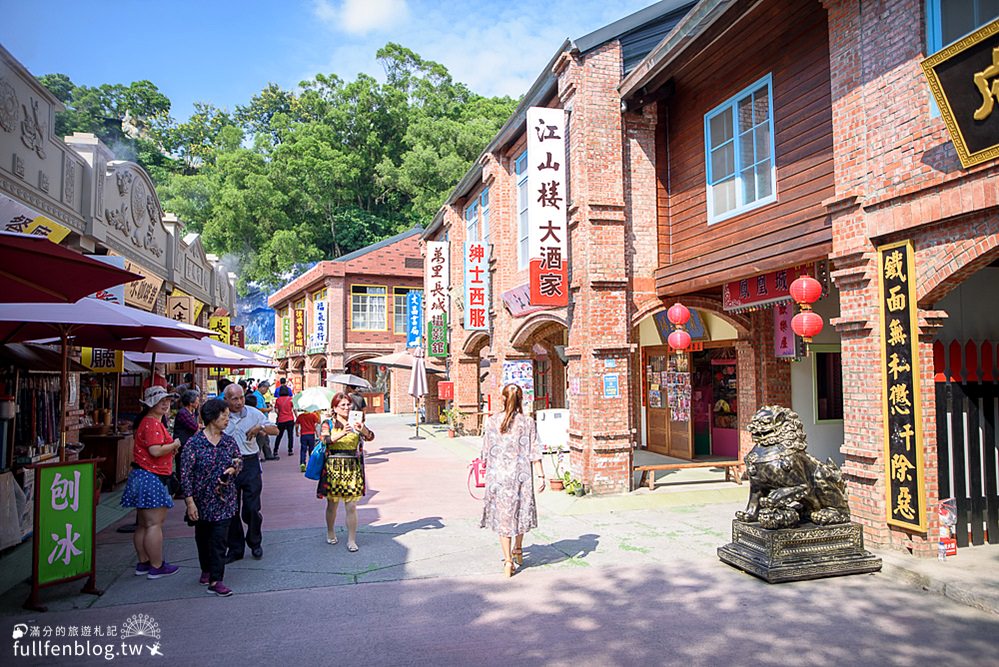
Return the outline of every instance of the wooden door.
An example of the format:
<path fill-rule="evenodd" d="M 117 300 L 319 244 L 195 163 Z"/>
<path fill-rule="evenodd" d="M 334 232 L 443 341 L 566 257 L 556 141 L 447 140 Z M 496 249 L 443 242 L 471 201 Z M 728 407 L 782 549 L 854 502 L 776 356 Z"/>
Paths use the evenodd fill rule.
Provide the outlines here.
<path fill-rule="evenodd" d="M 667 361 L 670 349 L 666 346 L 652 346 L 643 348 L 644 363 L 642 367 L 644 382 L 643 390 L 646 404 L 646 443 L 649 450 L 660 454 L 669 455 L 669 417 L 665 389 L 661 383 L 661 373 L 665 372 L 668 366 Z"/>

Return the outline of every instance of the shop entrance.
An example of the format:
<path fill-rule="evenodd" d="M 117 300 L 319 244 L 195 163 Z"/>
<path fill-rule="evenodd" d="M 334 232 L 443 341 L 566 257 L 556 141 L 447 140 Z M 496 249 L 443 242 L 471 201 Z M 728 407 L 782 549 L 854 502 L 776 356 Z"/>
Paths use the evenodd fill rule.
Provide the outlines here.
<path fill-rule="evenodd" d="M 649 450 L 656 453 L 689 460 L 694 457 L 691 421 L 691 390 L 689 366 L 689 353 L 674 354 L 668 346 L 649 346 L 642 348 L 643 389 L 647 404 L 647 420 L 646 443 Z"/>
<path fill-rule="evenodd" d="M 694 456 L 737 458 L 739 450 L 738 414 L 738 383 L 735 350 L 731 347 L 721 347 L 692 353 L 691 394 L 691 408 L 693 424 Z"/>

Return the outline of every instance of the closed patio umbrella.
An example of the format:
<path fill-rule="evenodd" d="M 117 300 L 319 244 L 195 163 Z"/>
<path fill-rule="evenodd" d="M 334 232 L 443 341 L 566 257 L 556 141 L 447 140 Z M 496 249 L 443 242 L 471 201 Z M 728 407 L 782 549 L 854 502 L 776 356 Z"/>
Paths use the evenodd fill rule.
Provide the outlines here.
<path fill-rule="evenodd" d="M 74 302 L 81 298 L 107 288 L 141 279 L 143 276 L 98 261 L 59 245 L 44 237 L 0 231 L 0 280 L 5 284 L 0 299 L 7 303 L 47 303 Z"/>
<path fill-rule="evenodd" d="M 427 392 L 427 384 L 426 370 L 424 362 L 423 352 L 421 348 L 417 348 L 412 356 L 414 361 L 412 368 L 409 389 L 408 393 L 415 398 L 416 410 L 416 434 L 409 439 L 416 440 L 424 439 L 419 433 L 419 424 L 420 414 L 419 412 L 420 400 Z"/>

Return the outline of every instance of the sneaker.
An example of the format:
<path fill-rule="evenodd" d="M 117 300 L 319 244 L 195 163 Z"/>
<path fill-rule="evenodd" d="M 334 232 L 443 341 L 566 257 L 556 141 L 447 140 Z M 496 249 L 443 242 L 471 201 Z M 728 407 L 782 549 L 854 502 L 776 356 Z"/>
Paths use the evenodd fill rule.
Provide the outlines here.
<path fill-rule="evenodd" d="M 290 450 L 287 453 L 287 454 L 289 457 L 293 456 L 293 452 L 294 451 Z"/>
<path fill-rule="evenodd" d="M 303 474 L 306 470 L 306 464 L 302 463 L 304 464 L 300 464 L 300 470 Z"/>
<path fill-rule="evenodd" d="M 215 585 L 208 587 L 207 592 L 212 593 L 220 597 L 227 597 L 232 595 L 233 591 L 226 586 L 222 581 L 218 581 Z"/>
<path fill-rule="evenodd" d="M 150 570 L 150 564 L 148 560 L 143 562 L 139 562 L 136 564 L 134 572 L 135 576 L 142 576 L 147 575 Z"/>
<path fill-rule="evenodd" d="M 210 572 L 202 572 L 199 580 L 199 584 L 206 586 L 210 584 Z"/>
<path fill-rule="evenodd" d="M 179 571 L 179 567 L 171 564 L 164 560 L 159 568 L 150 566 L 147 576 L 148 579 L 156 579 L 175 574 Z"/>

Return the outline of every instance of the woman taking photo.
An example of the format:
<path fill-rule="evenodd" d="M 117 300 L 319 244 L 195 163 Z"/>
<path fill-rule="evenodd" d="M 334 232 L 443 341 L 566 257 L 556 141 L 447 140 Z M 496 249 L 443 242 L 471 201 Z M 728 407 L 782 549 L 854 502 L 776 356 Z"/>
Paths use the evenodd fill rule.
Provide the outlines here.
<path fill-rule="evenodd" d="M 542 454 L 537 442 L 536 423 L 522 413 L 523 392 L 516 384 L 508 384 L 502 389 L 503 411 L 490 416 L 485 423 L 482 451 L 480 457 L 486 466 L 484 506 L 480 527 L 487 527 L 498 533 L 504 562 L 504 572 L 507 577 L 512 576 L 515 566 L 523 563 L 522 547 L 524 534 L 538 525 L 535 498 L 535 485 L 539 494 L 545 487 Z M 532 485 L 532 467 L 536 484 Z"/>
<path fill-rule="evenodd" d="M 236 513 L 236 488 L 233 481 L 242 467 L 242 456 L 235 439 L 223 432 L 229 422 L 229 411 L 225 402 L 219 399 L 210 399 L 201 407 L 201 416 L 205 424 L 204 430 L 196 434 L 185 444 L 181 458 L 181 486 L 185 499 L 187 516 L 195 525 L 195 538 L 201 570 L 200 584 L 209 586 L 208 591 L 222 597 L 233 595 L 232 591 L 223 583 L 227 538 L 230 520 Z"/>
<path fill-rule="evenodd" d="M 173 455 L 181 447 L 180 440 L 172 437 L 161 420 L 170 411 L 172 400 L 177 397 L 159 385 L 146 388 L 141 403 L 145 406 L 135 421 L 135 427 L 132 468 L 120 502 L 123 507 L 135 507 L 137 512 L 137 525 L 132 539 L 139 560 L 134 571 L 136 576 L 146 575 L 148 579 L 156 579 L 176 573 L 179 568 L 165 561 L 162 555 L 163 534 L 162 529 L 168 509 L 174 505 L 166 483 L 173 471 Z"/>
<path fill-rule="evenodd" d="M 347 423 L 352 406 L 351 398 L 342 392 L 335 395 L 331 402 L 334 417 L 322 423 L 320 436 L 326 444 L 326 462 L 318 484 L 317 498 L 325 498 L 327 502 L 326 511 L 327 543 L 333 545 L 338 543 L 335 531 L 335 522 L 338 503 L 343 500 L 346 511 L 346 521 L 348 532 L 347 550 L 351 552 L 359 551 L 356 541 L 357 523 L 357 503 L 365 493 L 365 485 L 362 442 L 374 440 L 374 433 L 364 425 L 363 418 L 353 423 Z"/>

